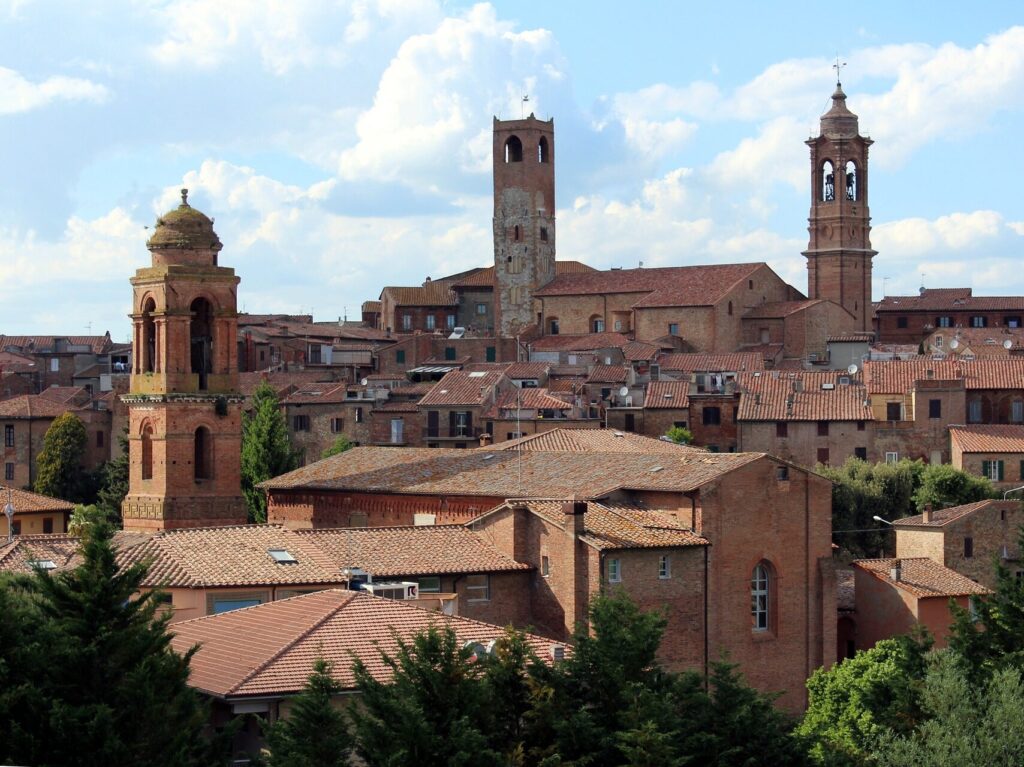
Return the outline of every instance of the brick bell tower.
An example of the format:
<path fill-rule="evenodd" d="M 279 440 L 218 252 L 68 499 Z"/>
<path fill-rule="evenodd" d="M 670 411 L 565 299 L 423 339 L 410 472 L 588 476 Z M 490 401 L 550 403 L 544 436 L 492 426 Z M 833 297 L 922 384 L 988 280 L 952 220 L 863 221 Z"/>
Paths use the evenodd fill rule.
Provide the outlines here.
<path fill-rule="evenodd" d="M 820 118 L 820 134 L 806 142 L 810 149 L 812 180 L 811 186 L 812 198 L 809 220 L 809 245 L 803 253 L 808 262 L 808 297 L 831 300 L 846 309 L 854 318 L 854 329 L 864 331 L 871 331 L 872 258 L 878 253 L 871 248 L 870 237 L 868 150 L 873 141 L 859 134 L 858 117 L 848 109 L 841 83 L 837 82 L 830 109 Z"/>
<path fill-rule="evenodd" d="M 537 321 L 533 306 L 533 293 L 555 277 L 555 208 L 554 171 L 555 153 L 553 120 L 540 121 L 531 113 L 526 119 L 501 121 L 495 118 L 493 123 L 494 241 L 494 307 L 497 333 L 501 336 L 514 336 L 525 326 Z"/>
<path fill-rule="evenodd" d="M 159 218 L 147 246 L 152 255 L 152 265 L 138 269 L 133 279 L 133 363 L 129 393 L 123 397 L 129 408 L 130 481 L 128 493 L 121 508 L 125 530 L 143 531 L 246 523 L 247 514 L 240 483 L 241 408 L 243 399 L 238 390 L 236 293 L 239 279 L 231 268 L 218 266 L 218 253 L 223 247 L 213 228 L 213 221 L 187 203 L 187 190 L 182 190 L 182 205 Z"/>

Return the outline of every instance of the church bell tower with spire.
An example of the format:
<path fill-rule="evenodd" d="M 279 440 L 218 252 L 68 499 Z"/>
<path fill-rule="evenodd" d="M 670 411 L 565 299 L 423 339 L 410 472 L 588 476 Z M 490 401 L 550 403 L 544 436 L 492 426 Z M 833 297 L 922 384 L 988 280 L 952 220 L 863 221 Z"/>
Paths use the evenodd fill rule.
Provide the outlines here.
<path fill-rule="evenodd" d="M 812 198 L 809 219 L 809 245 L 803 253 L 808 263 L 808 298 L 830 300 L 846 309 L 854 317 L 854 329 L 869 332 L 872 327 L 872 260 L 876 253 L 871 247 L 870 238 L 868 151 L 873 140 L 860 135 L 857 116 L 848 109 L 841 83 L 837 81 L 831 108 L 821 117 L 819 135 L 806 141 L 810 149 Z"/>

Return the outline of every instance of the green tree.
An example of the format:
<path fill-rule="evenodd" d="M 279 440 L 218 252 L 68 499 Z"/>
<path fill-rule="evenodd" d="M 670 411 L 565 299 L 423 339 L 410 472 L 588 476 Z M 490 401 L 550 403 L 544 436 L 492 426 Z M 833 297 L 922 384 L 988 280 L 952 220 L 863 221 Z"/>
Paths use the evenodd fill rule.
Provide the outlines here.
<path fill-rule="evenodd" d="M 119 456 L 105 463 L 102 468 L 101 475 L 101 481 L 96 504 L 107 517 L 114 523 L 119 526 L 121 517 L 121 505 L 129 489 L 129 481 L 130 459 L 128 437 L 128 431 L 126 427 L 118 437 L 120 452 Z"/>
<path fill-rule="evenodd" d="M 90 497 L 90 478 L 83 466 L 87 444 L 87 433 L 84 423 L 75 413 L 68 411 L 55 418 L 44 436 L 43 447 L 37 458 L 37 475 L 33 490 L 41 494 L 74 502 L 91 503 L 94 499 Z"/>
<path fill-rule="evenodd" d="M 354 447 L 353 443 L 344 435 L 339 435 L 332 444 L 332 445 L 323 451 L 321 458 L 325 459 L 338 454 L 348 451 Z"/>
<path fill-rule="evenodd" d="M 920 484 L 913 496 L 917 511 L 923 511 L 926 506 L 940 509 L 974 502 L 999 496 L 989 479 L 971 474 L 949 465 L 930 465 L 924 468 L 920 476 Z"/>
<path fill-rule="evenodd" d="M 814 763 L 830 767 L 842 767 L 867 764 L 873 747 L 886 735 L 911 733 L 922 719 L 920 691 L 927 669 L 926 657 L 932 643 L 930 638 L 923 634 L 915 637 L 905 636 L 882 640 L 872 648 L 827 669 L 818 669 L 807 682 L 810 703 L 797 732 L 810 741 L 810 754 Z"/>
<path fill-rule="evenodd" d="M 490 747 L 480 720 L 487 710 L 488 696 L 482 676 L 484 664 L 470 662 L 474 651 L 461 645 L 452 629 L 433 627 L 407 641 L 398 637 L 398 649 L 394 655 L 381 652 L 382 663 L 393 673 L 391 682 L 377 681 L 362 661 L 357 660 L 353 668 L 360 697 L 350 711 L 358 755 L 371 767 L 409 765 L 424 767 L 468 767 L 472 765 L 490 766 L 500 763 L 498 755 Z"/>
<path fill-rule="evenodd" d="M 976 685 L 956 653 L 941 653 L 927 675 L 922 693 L 922 706 L 928 718 L 914 733 L 888 737 L 875 749 L 873 762 L 881 767 L 962 767 L 966 765 L 983 765 L 987 767 L 1015 767 L 1020 764 L 1024 750 L 1024 683 L 1017 668 L 1005 668 L 996 672 L 986 684 Z"/>
<path fill-rule="evenodd" d="M 88 529 L 82 543 L 82 564 L 74 570 L 48 575 L 40 570 L 30 582 L 38 621 L 34 631 L 42 651 L 20 659 L 26 665 L 18 670 L 22 678 L 31 679 L 32 693 L 23 695 L 25 705 L 8 724 L 11 736 L 3 740 L 7 763 L 83 767 L 106 765 L 193 765 L 206 760 L 208 753 L 200 736 L 207 719 L 207 711 L 187 682 L 191 653 L 182 656 L 170 649 L 169 615 L 158 616 L 156 593 L 138 594 L 147 567 L 142 563 L 118 569 L 112 544 L 112 528 L 104 522 Z"/>
<path fill-rule="evenodd" d="M 261 523 L 266 521 L 266 496 L 256 485 L 292 470 L 298 465 L 298 458 L 290 443 L 284 415 L 281 411 L 277 394 L 267 381 L 263 381 L 257 386 L 252 398 L 252 413 L 244 415 L 241 462 L 242 488 L 247 504 L 250 521 Z"/>
<path fill-rule="evenodd" d="M 331 676 L 331 664 L 321 658 L 315 661 L 313 672 L 308 679 L 305 688 L 293 701 L 287 717 L 280 720 L 272 726 L 267 735 L 267 742 L 270 752 L 268 767 L 342 767 L 348 764 L 351 741 L 345 717 L 332 701 L 342 688 Z"/>
<path fill-rule="evenodd" d="M 674 426 L 666 432 L 665 436 L 674 443 L 686 445 L 691 444 L 693 440 L 693 436 L 691 431 L 684 427 Z"/>

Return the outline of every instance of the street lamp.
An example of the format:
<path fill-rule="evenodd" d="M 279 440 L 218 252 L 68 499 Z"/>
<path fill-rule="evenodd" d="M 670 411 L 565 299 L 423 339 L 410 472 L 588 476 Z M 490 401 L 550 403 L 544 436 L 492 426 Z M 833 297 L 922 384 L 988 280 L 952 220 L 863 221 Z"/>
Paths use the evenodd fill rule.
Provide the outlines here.
<path fill-rule="evenodd" d="M 13 519 L 15 511 L 12 499 L 12 489 L 8 486 L 7 490 L 8 500 L 4 508 L 4 514 L 6 515 L 8 523 L 8 542 L 13 541 L 14 534 L 13 531 Z"/>
<path fill-rule="evenodd" d="M 893 523 L 879 516 L 875 515 L 871 518 L 875 521 L 880 522 L 890 526 L 894 526 Z"/>

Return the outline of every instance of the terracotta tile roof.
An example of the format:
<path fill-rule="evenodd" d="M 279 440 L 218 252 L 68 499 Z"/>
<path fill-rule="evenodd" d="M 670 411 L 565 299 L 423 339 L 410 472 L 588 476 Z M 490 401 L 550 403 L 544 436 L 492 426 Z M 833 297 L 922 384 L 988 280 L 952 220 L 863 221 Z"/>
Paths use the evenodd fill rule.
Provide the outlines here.
<path fill-rule="evenodd" d="M 342 582 L 340 573 L 327 556 L 305 539 L 278 525 L 245 525 L 163 531 L 152 536 L 145 542 L 119 554 L 119 564 L 147 561 L 152 562 L 144 584 L 150 587 L 160 586 L 192 588 L 258 585 L 338 584 Z M 288 551 L 298 561 L 289 563 L 277 563 L 267 551 L 278 549 Z"/>
<path fill-rule="evenodd" d="M 451 288 L 451 283 L 444 281 L 432 281 L 422 286 L 414 287 L 389 286 L 384 288 L 381 295 L 382 302 L 386 297 L 397 306 L 420 306 L 439 307 L 458 306 L 458 296 Z"/>
<path fill-rule="evenodd" d="M 748 278 L 760 269 L 769 267 L 762 263 L 750 263 L 639 269 L 606 270 L 582 274 L 558 276 L 534 295 L 539 297 L 558 296 L 635 293 L 642 294 L 633 307 L 690 306 L 712 305 L 721 300 L 740 281 Z"/>
<path fill-rule="evenodd" d="M 700 353 L 675 353 L 662 356 L 659 361 L 662 371 L 697 372 L 726 372 L 759 371 L 765 369 L 764 362 L 762 355 L 757 353 L 728 353 L 722 354 Z"/>
<path fill-rule="evenodd" d="M 589 501 L 584 516 L 584 533 L 579 539 L 598 550 L 641 548 L 668 548 L 709 545 L 708 541 L 695 533 L 674 515 L 668 512 L 617 504 L 605 504 Z M 569 517 L 562 511 L 564 500 L 511 500 L 503 506 L 524 506 L 534 513 L 564 529 Z"/>
<path fill-rule="evenodd" d="M 851 332 L 842 334 L 830 335 L 827 339 L 829 343 L 871 343 L 874 339 L 874 332 Z"/>
<path fill-rule="evenodd" d="M 764 318 L 768 319 L 783 318 L 816 305 L 825 303 L 824 299 L 807 299 L 798 301 L 766 302 L 746 312 L 742 318 L 760 319 Z"/>
<path fill-rule="evenodd" d="M 912 389 L 916 381 L 929 379 L 946 380 L 963 379 L 966 389 L 1024 389 L 1024 358 L 968 360 L 934 360 L 919 358 L 912 360 L 869 360 L 865 362 L 863 372 L 866 385 L 870 394 L 905 394 Z"/>
<path fill-rule="evenodd" d="M 547 377 L 550 367 L 550 363 L 538 362 L 517 362 L 506 368 L 505 373 L 510 379 L 520 380 L 525 379 L 539 379 Z"/>
<path fill-rule="evenodd" d="M 932 511 L 930 522 L 925 522 L 921 514 L 910 516 L 893 521 L 893 526 L 911 527 L 939 528 L 982 511 L 1017 511 L 1021 508 L 1019 500 L 1007 500 L 988 499 L 981 501 Z"/>
<path fill-rule="evenodd" d="M 219 697 L 282 696 L 296 693 L 303 688 L 318 657 L 332 663 L 332 674 L 344 689 L 354 689 L 354 678 L 351 670 L 354 658 L 361 660 L 378 681 L 390 680 L 391 671 L 381 660 L 381 651 L 394 655 L 399 638 L 405 641 L 432 626 L 452 628 L 460 643 L 471 641 L 485 642 L 502 637 L 505 628 L 425 610 L 398 600 L 375 597 L 364 592 L 328 590 L 174 624 L 172 646 L 181 653 L 199 643 L 200 648 L 191 660 L 190 685 Z M 549 658 L 552 640 L 528 633 L 527 641 L 540 658 Z"/>
<path fill-rule="evenodd" d="M 36 363 L 31 357 L 17 353 L 0 350 L 0 372 L 34 372 L 39 369 Z"/>
<path fill-rule="evenodd" d="M 332 383 L 309 383 L 300 385 L 295 391 L 287 395 L 282 401 L 286 404 L 294 405 L 305 404 L 318 404 L 327 403 L 334 404 L 345 401 L 347 397 L 348 386 L 344 383 L 330 382 Z"/>
<path fill-rule="evenodd" d="M 64 404 L 72 403 L 81 405 L 90 401 L 92 397 L 88 389 L 81 386 L 65 386 L 53 385 L 42 391 L 38 396 L 50 400 Z"/>
<path fill-rule="evenodd" d="M 453 288 L 488 287 L 493 287 L 494 281 L 494 266 L 478 269 L 472 274 L 453 283 Z M 555 261 L 556 275 L 585 273 L 597 271 L 595 269 L 578 261 L 571 260 L 567 261 Z"/>
<path fill-rule="evenodd" d="M 633 433 L 607 429 L 580 429 L 556 428 L 547 431 L 496 444 L 480 450 L 569 452 L 580 453 L 585 452 L 636 453 L 655 454 L 662 453 L 677 454 L 681 451 L 703 453 L 701 449 L 681 445 L 668 441 L 644 436 Z"/>
<path fill-rule="evenodd" d="M 404 383 L 390 390 L 390 397 L 421 397 L 429 392 L 436 384 L 437 382 L 429 381 L 414 383 Z"/>
<path fill-rule="evenodd" d="M 657 356 L 660 352 L 660 347 L 653 344 L 636 341 L 629 341 L 622 349 L 625 359 L 630 362 L 645 361 L 654 361 Z"/>
<path fill-rule="evenodd" d="M 963 575 L 928 558 L 904 558 L 900 559 L 866 559 L 852 561 L 851 565 L 873 575 L 886 583 L 909 593 L 919 598 L 938 597 L 948 597 L 991 594 L 990 590 Z M 898 582 L 891 579 L 891 571 L 898 562 L 901 569 L 901 578 Z"/>
<path fill-rule="evenodd" d="M 369 300 L 363 302 L 361 306 L 361 311 L 365 313 L 380 313 L 382 306 L 380 300 Z"/>
<path fill-rule="evenodd" d="M 453 370 L 443 376 L 420 401 L 420 406 L 441 406 L 480 405 L 490 396 L 491 389 L 499 383 L 504 376 L 503 372 L 490 372 Z"/>
<path fill-rule="evenodd" d="M 16 488 L 10 486 L 11 501 L 17 513 L 45 512 L 49 511 L 71 513 L 74 508 L 74 504 L 64 500 Z M 0 483 L 0 508 L 6 505 L 8 496 L 8 486 Z"/>
<path fill-rule="evenodd" d="M 75 405 L 70 405 L 37 395 L 20 395 L 0 402 L 0 417 L 7 418 L 55 418 L 68 411 L 80 409 Z"/>
<path fill-rule="evenodd" d="M 595 365 L 591 371 L 587 379 L 587 383 L 625 383 L 628 377 L 629 368 L 624 365 Z"/>
<path fill-rule="evenodd" d="M 411 400 L 405 401 L 392 401 L 374 405 L 372 412 L 392 413 L 393 412 L 419 412 L 416 401 Z"/>
<path fill-rule="evenodd" d="M 87 347 L 91 353 L 102 354 L 109 350 L 111 343 L 109 334 L 98 336 L 12 336 L 0 334 L 0 350 L 19 351 L 23 353 L 54 353 L 57 339 L 65 340 L 70 345 Z"/>
<path fill-rule="evenodd" d="M 468 494 L 501 498 L 520 497 L 599 497 L 619 488 L 687 492 L 712 482 L 747 464 L 765 457 L 763 453 L 711 453 L 674 446 L 673 452 L 568 452 L 410 448 L 360 447 L 300 468 L 260 485 L 270 490 L 337 490 L 426 495 L 453 495 Z"/>
<path fill-rule="evenodd" d="M 476 533 L 462 525 L 440 525 L 434 526 L 297 530 L 297 534 L 327 555 L 335 569 L 358 567 L 370 572 L 374 578 L 408 577 L 440 574 L 505 572 L 533 569 L 530 565 L 517 562 L 500 552 Z"/>
<path fill-rule="evenodd" d="M 952 444 L 959 447 L 961 451 L 969 453 L 1024 453 L 1024 425 L 954 425 L 949 427 L 949 432 Z"/>
<path fill-rule="evenodd" d="M 973 296 L 971 288 L 950 288 L 946 289 L 923 289 L 919 295 L 905 296 L 886 296 L 875 307 L 876 313 L 924 311 L 1001 311 L 1006 310 L 1017 311 L 1024 310 L 1024 296 Z"/>
<path fill-rule="evenodd" d="M 546 388 L 524 388 L 505 392 L 499 397 L 496 406 L 498 410 L 510 410 L 514 411 L 518 408 L 533 410 L 547 409 L 562 410 L 568 410 L 573 407 L 573 403 L 551 395 Z"/>
<path fill-rule="evenodd" d="M 767 371 L 759 373 L 743 373 L 738 376 L 738 386 L 741 392 L 739 410 L 737 416 L 739 421 L 870 421 L 874 419 L 866 389 L 855 380 L 847 384 L 838 383 L 840 378 L 850 379 L 845 371 L 798 371 L 791 372 Z"/>
<path fill-rule="evenodd" d="M 241 393 L 247 396 L 251 396 L 262 381 L 266 380 L 279 395 L 283 392 L 287 393 L 297 387 L 316 382 L 324 382 L 331 374 L 327 371 L 276 371 L 274 372 L 245 372 L 239 374 L 239 388 Z"/>
<path fill-rule="evenodd" d="M 668 381 L 660 380 L 649 382 L 643 404 L 645 409 L 674 409 L 687 408 L 689 404 L 688 396 L 690 381 Z"/>
<path fill-rule="evenodd" d="M 580 393 L 587 380 L 583 377 L 557 377 L 551 376 L 548 381 L 547 387 L 550 392 L 556 393 Z"/>
<path fill-rule="evenodd" d="M 938 328 L 928 335 L 924 342 L 932 354 L 941 354 L 951 358 L 968 358 L 972 356 L 978 358 L 1005 358 L 1011 356 L 1011 352 L 1019 353 L 1024 343 L 1024 329 L 1000 328 Z M 950 343 L 957 339 L 957 349 L 951 348 Z M 1008 349 L 1003 344 L 1008 340 L 1011 344 Z M 936 345 L 938 338 L 942 339 L 941 346 Z"/>
<path fill-rule="evenodd" d="M 603 332 L 583 335 L 549 335 L 540 337 L 529 344 L 531 351 L 539 352 L 544 351 L 592 351 L 608 348 L 623 348 L 631 342 L 624 334 L 613 332 Z"/>
<path fill-rule="evenodd" d="M 52 561 L 56 569 L 65 569 L 75 559 L 79 546 L 79 540 L 75 537 L 57 534 L 53 535 L 19 536 L 9 543 L 5 539 L 0 548 L 0 572 L 31 573 L 33 562 Z"/>

